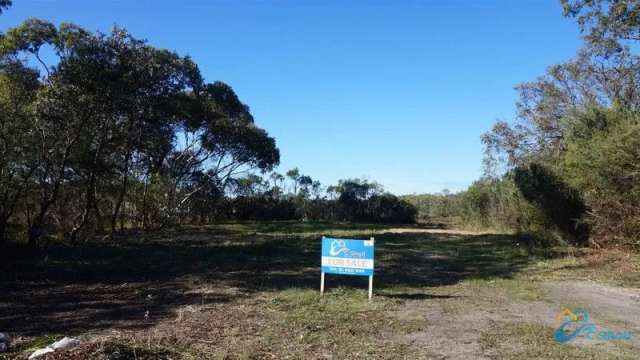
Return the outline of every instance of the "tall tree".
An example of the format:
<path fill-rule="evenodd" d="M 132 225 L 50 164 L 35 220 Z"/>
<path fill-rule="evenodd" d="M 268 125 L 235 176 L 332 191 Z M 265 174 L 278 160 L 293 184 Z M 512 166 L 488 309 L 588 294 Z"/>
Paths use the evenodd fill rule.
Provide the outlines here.
<path fill-rule="evenodd" d="M 14 214 L 20 200 L 24 200 L 30 184 L 30 179 L 36 169 L 36 164 L 33 148 L 36 144 L 33 128 L 33 111 L 36 92 L 40 86 L 37 72 L 24 66 L 21 62 L 4 56 L 0 61 L 0 244 L 5 239 L 8 221 Z"/>
<path fill-rule="evenodd" d="M 296 167 L 286 172 L 286 176 L 292 181 L 293 187 L 293 196 L 297 195 L 300 178 L 301 175 L 299 169 Z"/>
<path fill-rule="evenodd" d="M 115 28 L 110 34 L 90 33 L 72 24 L 62 24 L 58 27 L 40 19 L 29 19 L 0 38 L 0 150 L 3 156 L 0 162 L 0 195 L 4 201 L 0 208 L 0 233 L 4 235 L 7 222 L 20 202 L 24 202 L 30 243 L 35 246 L 53 221 L 73 239 L 92 222 L 94 229 L 101 230 L 103 214 L 109 214 L 112 233 L 119 219 L 121 228 L 140 220 L 144 227 L 151 216 L 150 196 L 162 195 L 161 218 L 163 222 L 185 218 L 197 206 L 199 219 L 206 208 L 197 194 L 217 196 L 223 192 L 231 178 L 253 169 L 268 171 L 279 162 L 279 152 L 273 138 L 255 124 L 248 107 L 241 102 L 231 87 L 221 82 L 205 84 L 196 65 L 190 59 L 166 50 L 157 49 L 135 38 L 123 29 Z M 52 48 L 57 56 L 55 65 L 45 63 L 39 53 L 44 46 Z M 29 68 L 32 58 L 40 69 Z"/>

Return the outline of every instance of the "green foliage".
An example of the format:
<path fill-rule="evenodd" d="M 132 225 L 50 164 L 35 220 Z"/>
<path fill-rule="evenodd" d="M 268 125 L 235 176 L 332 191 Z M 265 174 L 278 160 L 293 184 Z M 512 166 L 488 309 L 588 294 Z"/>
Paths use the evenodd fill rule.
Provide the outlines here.
<path fill-rule="evenodd" d="M 0 244 L 4 240 L 6 231 L 9 226 L 9 220 L 28 190 L 24 179 L 32 176 L 35 171 L 34 163 L 36 159 L 32 146 L 34 144 L 33 135 L 25 131 L 33 126 L 34 102 L 36 98 L 35 94 L 39 87 L 38 76 L 37 72 L 12 59 L 0 59 Z"/>
<path fill-rule="evenodd" d="M 595 237 L 599 242 L 639 246 L 640 230 L 640 151 L 640 117 L 639 113 L 594 108 L 577 115 L 574 129 L 571 135 L 564 161 L 565 176 L 572 185 L 582 190 L 591 214 L 589 221 L 592 226 Z M 597 131 L 584 132 L 584 128 L 594 129 L 593 123 L 600 124 Z"/>
<path fill-rule="evenodd" d="M 516 120 L 510 123 L 499 121 L 482 139 L 485 146 L 485 164 L 487 174 L 499 178 L 513 172 L 515 181 L 524 199 L 539 212 L 538 225 L 546 235 L 557 233 L 565 240 L 596 245 L 618 246 L 637 246 L 640 232 L 640 199 L 638 195 L 638 147 L 638 123 L 640 104 L 640 77 L 638 72 L 640 57 L 634 52 L 640 39 L 640 9 L 636 1 L 626 0 L 561 0 L 565 16 L 575 19 L 585 35 L 585 45 L 576 58 L 562 64 L 550 66 L 545 75 L 517 87 L 520 94 Z"/>
<path fill-rule="evenodd" d="M 526 200 L 514 181 L 513 176 L 509 175 L 498 179 L 487 177 L 476 181 L 466 190 L 455 194 L 447 193 L 415 195 L 402 197 L 417 207 L 420 221 L 434 225 L 446 225 L 459 227 L 471 230 L 520 232 L 540 234 L 550 225 L 539 209 Z"/>
<path fill-rule="evenodd" d="M 619 42 L 622 40 L 640 40 L 640 5 L 637 1 L 631 0 L 561 0 L 565 16 L 572 17 L 576 19 L 582 31 L 587 33 L 586 40 L 593 45 L 601 46 L 606 48 L 610 51 L 616 51 L 620 46 Z"/>
<path fill-rule="evenodd" d="M 14 53 L 21 51 L 27 51 L 33 53 L 37 53 L 44 44 L 53 44 L 58 36 L 57 28 L 49 22 L 41 19 L 31 18 L 19 26 L 11 29 L 6 33 L 2 40 L 0 47 L 0 54 L 4 55 Z"/>
<path fill-rule="evenodd" d="M 466 226 L 475 229 L 486 229 L 526 231 L 535 227 L 535 210 L 523 199 L 510 176 L 500 180 L 489 178 L 479 180 L 470 186 L 468 190 L 460 194 L 460 214 Z"/>
<path fill-rule="evenodd" d="M 250 220 L 294 220 L 327 221 L 345 221 L 379 223 L 414 223 L 416 216 L 416 208 L 408 202 L 384 191 L 378 183 L 357 179 L 340 180 L 338 185 L 327 187 L 340 196 L 327 198 L 330 193 L 323 194 L 322 185 L 307 175 L 302 175 L 297 168 L 288 172 L 291 184 L 289 193 L 282 192 L 277 181 L 270 187 L 268 181 L 255 174 L 233 180 L 236 184 L 234 195 L 224 200 L 223 211 L 217 212 L 217 219 Z M 268 177 L 278 180 L 281 176 L 272 174 Z"/>
<path fill-rule="evenodd" d="M 4 239 L 7 227 L 18 224 L 27 231 L 29 242 L 34 245 L 47 234 L 68 236 L 72 241 L 93 233 L 129 227 L 153 228 L 209 216 L 236 174 L 253 169 L 268 171 L 279 162 L 279 152 L 273 138 L 255 124 L 248 107 L 241 102 L 230 86 L 220 82 L 205 84 L 197 66 L 191 59 L 167 50 L 155 48 L 135 38 L 124 29 L 116 28 L 109 34 L 91 33 L 71 24 L 54 25 L 41 19 L 30 19 L 0 37 L 0 190 L 0 241 Z M 55 64 L 46 64 L 39 55 L 44 46 L 51 48 L 57 55 Z M 30 68 L 33 58 L 39 62 L 40 68 Z M 42 77 L 38 70 L 47 72 Z"/>
<path fill-rule="evenodd" d="M 433 194 L 408 195 L 401 197 L 405 200 L 415 206 L 418 212 L 419 219 L 424 222 L 433 222 L 439 219 L 452 217 L 460 215 L 457 209 L 457 202 L 460 197 L 455 194 L 451 194 L 448 190 L 444 190 L 443 193 Z"/>
<path fill-rule="evenodd" d="M 543 166 L 536 163 L 532 163 L 526 166 L 517 167 L 514 171 L 513 179 L 525 199 L 540 209 L 548 221 L 556 227 L 568 241 L 579 244 L 586 244 L 588 236 L 588 229 L 581 221 L 586 211 L 586 207 L 578 192 L 566 184 L 550 170 Z"/>

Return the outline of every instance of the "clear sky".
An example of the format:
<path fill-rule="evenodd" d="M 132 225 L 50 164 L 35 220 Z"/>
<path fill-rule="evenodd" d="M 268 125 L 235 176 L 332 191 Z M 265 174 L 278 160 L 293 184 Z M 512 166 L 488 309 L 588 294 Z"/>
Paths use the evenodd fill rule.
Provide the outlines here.
<path fill-rule="evenodd" d="M 108 32 L 114 24 L 124 27 L 140 38 L 146 38 L 154 46 L 171 49 L 195 59 L 207 81 L 221 80 L 228 83 L 251 108 L 257 123 L 275 137 L 281 152 L 281 173 L 295 166 L 326 185 L 343 178 L 364 177 L 383 183 L 386 189 L 397 194 L 435 192 L 447 188 L 453 191 L 462 190 L 481 175 L 482 148 L 479 136 L 490 128 L 495 119 L 512 119 L 515 109 L 516 92 L 512 88 L 519 82 L 535 79 L 547 66 L 572 58 L 580 46 L 579 31 L 571 20 L 562 18 L 559 0 L 377 1 L 314 1 L 96 0 L 57 1 L 51 0 L 14 0 L 14 6 L 0 17 L 0 30 L 16 25 L 29 17 L 39 17 L 55 22 L 72 22 L 90 30 Z"/>

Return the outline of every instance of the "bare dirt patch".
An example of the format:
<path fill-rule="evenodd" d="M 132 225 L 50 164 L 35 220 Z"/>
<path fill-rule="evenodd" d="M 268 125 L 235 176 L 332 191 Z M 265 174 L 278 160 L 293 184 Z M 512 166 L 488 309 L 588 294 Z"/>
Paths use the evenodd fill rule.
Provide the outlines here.
<path fill-rule="evenodd" d="M 599 358 L 635 358 L 640 356 L 640 347 L 638 341 L 640 316 L 638 316 L 639 304 L 639 290 L 604 285 L 592 282 L 540 282 L 540 300 L 524 301 L 513 296 L 513 290 L 508 288 L 499 289 L 466 284 L 441 288 L 438 292 L 441 296 L 425 301 L 412 301 L 405 304 L 399 309 L 396 316 L 400 319 L 412 318 L 424 320 L 427 325 L 424 329 L 396 337 L 398 341 L 410 344 L 425 358 L 460 359 L 526 358 L 543 356 L 547 358 L 575 358 L 595 356 Z M 569 344 L 556 344 L 552 338 L 552 332 L 556 325 L 556 316 L 565 306 L 586 308 L 593 314 L 591 320 L 603 329 L 632 331 L 636 336 L 631 340 L 619 343 L 578 339 Z"/>
<path fill-rule="evenodd" d="M 398 312 L 398 318 L 415 318 L 424 319 L 427 325 L 423 330 L 396 337 L 399 341 L 409 343 L 425 354 L 425 358 L 458 359 L 489 359 L 496 356 L 490 349 L 483 348 L 481 341 L 484 333 L 497 328 L 508 322 L 533 321 L 537 318 L 532 312 L 553 314 L 551 308 L 543 302 L 521 303 L 512 301 L 505 292 L 499 289 L 481 288 L 460 285 L 444 288 L 438 291 L 439 296 L 427 301 L 417 301 L 407 302 Z"/>

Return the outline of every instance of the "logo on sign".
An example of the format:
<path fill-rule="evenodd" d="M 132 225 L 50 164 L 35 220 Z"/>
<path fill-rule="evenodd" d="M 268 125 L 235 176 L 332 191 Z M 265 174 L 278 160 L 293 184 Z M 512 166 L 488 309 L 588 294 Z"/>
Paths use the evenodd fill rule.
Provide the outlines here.
<path fill-rule="evenodd" d="M 342 254 L 344 256 L 358 258 L 362 258 L 365 256 L 364 252 L 353 251 L 348 248 L 343 240 L 338 239 L 334 239 L 331 243 L 330 250 L 329 252 L 330 256 L 338 256 Z"/>

